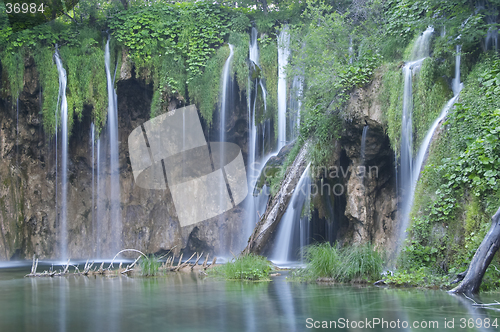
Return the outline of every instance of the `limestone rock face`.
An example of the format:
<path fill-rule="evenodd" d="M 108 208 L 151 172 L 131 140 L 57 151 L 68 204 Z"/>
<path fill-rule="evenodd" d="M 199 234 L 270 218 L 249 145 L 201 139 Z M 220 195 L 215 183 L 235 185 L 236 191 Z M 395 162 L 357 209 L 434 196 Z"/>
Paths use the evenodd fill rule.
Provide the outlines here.
<path fill-rule="evenodd" d="M 345 215 L 349 221 L 348 228 L 344 230 L 343 240 L 354 243 L 361 243 L 370 242 L 375 245 L 389 250 L 394 249 L 396 243 L 397 227 L 397 207 L 398 203 L 395 174 L 394 153 L 390 147 L 388 136 L 385 134 L 381 108 L 377 98 L 381 88 L 381 77 L 379 73 L 368 87 L 354 90 L 347 108 L 350 118 L 345 134 L 342 138 L 342 145 L 352 170 L 346 178 L 346 198 Z M 368 126 L 363 157 L 361 149 L 362 145 L 362 134 L 364 126 Z"/>
<path fill-rule="evenodd" d="M 150 86 L 133 78 L 131 65 L 124 54 L 117 89 L 118 99 L 120 188 L 121 192 L 120 209 L 122 224 L 122 234 L 112 234 L 109 218 L 109 180 L 106 180 L 99 195 L 92 195 L 92 167 L 97 167 L 91 153 L 90 119 L 88 115 L 79 122 L 76 118 L 69 142 L 68 181 L 68 256 L 75 259 L 114 257 L 112 241 L 118 239 L 120 248 L 132 248 L 150 253 L 163 252 L 173 249 L 177 253 L 198 251 L 213 254 L 227 254 L 241 250 L 244 242 L 240 233 L 243 217 L 242 204 L 221 215 L 194 225 L 181 228 L 169 190 L 149 190 L 135 186 L 128 150 L 128 134 L 149 119 L 149 112 L 153 92 Z M 25 86 L 19 98 L 19 113 L 16 107 L 16 101 L 9 98 L 0 99 L 0 260 L 31 258 L 34 253 L 41 259 L 58 259 L 61 254 L 60 226 L 56 205 L 61 203 L 56 183 L 60 177 L 60 155 L 56 166 L 55 138 L 50 138 L 45 134 L 41 113 L 41 95 L 37 72 L 32 60 L 26 59 Z M 243 95 L 241 103 L 237 97 L 233 104 L 233 112 L 229 115 L 227 140 L 239 145 L 246 159 L 247 144 L 246 101 Z M 218 128 L 210 127 L 201 121 L 207 141 L 215 141 L 210 136 Z M 182 106 L 182 101 L 172 98 L 169 103 L 168 110 Z M 108 145 L 106 127 L 102 130 L 101 143 L 103 149 Z M 84 114 L 90 114 L 91 110 L 86 108 Z"/>

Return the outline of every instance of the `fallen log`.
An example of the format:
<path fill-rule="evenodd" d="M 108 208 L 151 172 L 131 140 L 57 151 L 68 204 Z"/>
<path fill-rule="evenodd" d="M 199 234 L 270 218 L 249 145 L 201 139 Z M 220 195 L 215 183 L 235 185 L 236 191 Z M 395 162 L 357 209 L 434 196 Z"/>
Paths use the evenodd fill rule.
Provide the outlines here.
<path fill-rule="evenodd" d="M 473 257 L 467 270 L 465 275 L 458 286 L 449 291 L 451 293 L 457 293 L 469 295 L 476 294 L 478 293 L 483 277 L 495 254 L 498 250 L 500 246 L 500 207 L 492 218 L 492 224 L 489 230 Z M 457 277 L 458 280 L 461 277 Z"/>
<path fill-rule="evenodd" d="M 266 211 L 257 224 L 249 239 L 246 247 L 242 252 L 243 255 L 251 253 L 257 254 L 261 254 L 268 242 L 274 231 L 277 227 L 288 205 L 293 194 L 294 189 L 298 182 L 307 165 L 306 159 L 308 143 L 306 143 L 300 150 L 292 165 L 286 170 L 284 178 L 280 185 L 280 189 L 268 205 Z"/>

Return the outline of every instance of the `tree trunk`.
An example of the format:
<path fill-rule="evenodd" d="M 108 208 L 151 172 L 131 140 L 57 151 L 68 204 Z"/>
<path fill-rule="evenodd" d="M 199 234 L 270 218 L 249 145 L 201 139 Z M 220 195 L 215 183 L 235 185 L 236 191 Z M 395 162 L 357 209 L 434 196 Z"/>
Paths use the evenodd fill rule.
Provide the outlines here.
<path fill-rule="evenodd" d="M 306 166 L 307 144 L 306 142 L 299 152 L 292 165 L 287 170 L 284 178 L 280 185 L 280 189 L 269 203 L 263 216 L 261 217 L 248 241 L 246 248 L 242 252 L 242 254 L 254 253 L 255 254 L 262 254 L 262 252 L 267 245 L 271 236 L 277 227 L 289 203 L 295 188 Z"/>
<path fill-rule="evenodd" d="M 458 286 L 448 292 L 455 293 L 463 293 L 469 295 L 478 293 L 484 275 L 495 254 L 500 246 L 500 207 L 492 218 L 492 225 L 472 259 L 466 274 L 465 276 Z"/>
<path fill-rule="evenodd" d="M 269 13 L 268 12 L 268 5 L 266 0 L 261 0 L 262 6 L 262 8 L 265 14 Z"/>

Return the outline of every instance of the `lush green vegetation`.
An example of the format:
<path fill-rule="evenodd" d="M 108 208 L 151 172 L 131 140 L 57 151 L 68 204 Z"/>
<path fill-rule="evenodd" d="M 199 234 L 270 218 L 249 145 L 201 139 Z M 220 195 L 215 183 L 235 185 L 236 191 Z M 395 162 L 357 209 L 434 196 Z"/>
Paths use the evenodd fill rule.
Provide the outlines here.
<path fill-rule="evenodd" d="M 417 270 L 422 267 L 432 270 L 436 275 L 453 274 L 464 271 L 490 226 L 490 218 L 499 206 L 500 198 L 498 167 L 500 118 L 499 101 L 493 96 L 497 93 L 500 62 L 497 55 L 485 55 L 472 70 L 465 83 L 465 87 L 461 94 L 460 103 L 449 113 L 446 125 L 448 129 L 442 133 L 432 150 L 418 186 L 412 217 L 410 236 L 400 258 L 400 266 L 410 271 Z M 498 263 L 498 257 L 489 268 L 482 287 L 486 289 L 497 286 L 500 274 L 495 267 Z"/>
<path fill-rule="evenodd" d="M 270 262 L 264 257 L 251 254 L 243 255 L 233 259 L 225 264 L 217 266 L 208 270 L 208 275 L 216 277 L 221 277 L 230 280 L 266 281 L 269 281 L 269 273 L 272 269 Z"/>
<path fill-rule="evenodd" d="M 340 248 L 336 245 L 332 246 L 328 243 L 323 243 L 309 246 L 303 249 L 303 257 L 307 263 L 306 267 L 295 272 L 292 278 L 297 278 L 300 280 L 316 280 L 319 278 L 326 278 L 338 282 L 372 282 L 380 279 L 384 264 L 384 260 L 381 254 L 377 251 L 369 244 L 349 246 Z"/>
<path fill-rule="evenodd" d="M 465 83 L 458 106 L 449 113 L 445 127 L 431 149 L 425 169 L 418 184 L 408 239 L 398 261 L 399 272 L 388 280 L 396 284 L 423 284 L 430 273 L 437 279 L 429 283 L 442 285 L 446 277 L 464 269 L 488 229 L 490 218 L 500 203 L 500 98 L 500 61 L 497 54 L 484 54 L 484 38 L 489 28 L 499 27 L 486 21 L 492 9 L 478 6 L 472 1 L 407 0 L 327 1 L 318 0 L 257 2 L 247 0 L 228 3 L 199 2 L 135 1 L 112 1 L 82 0 L 71 10 L 74 2 L 68 2 L 66 15 L 55 14 L 50 24 L 8 22 L 3 5 L 0 9 L 0 54 L 2 69 L 2 98 L 9 98 L 12 105 L 22 92 L 25 67 L 32 57 L 37 69 L 43 97 L 42 111 L 45 131 L 53 135 L 57 124 L 58 74 L 52 59 L 57 44 L 68 75 L 67 91 L 70 127 L 88 111 L 99 129 L 104 125 L 107 111 L 107 97 L 103 50 L 108 31 L 111 37 L 111 63 L 120 66 L 122 60 L 131 62 L 136 78 L 152 86 L 151 118 L 164 112 L 173 98 L 180 103 L 195 103 L 209 125 L 218 101 L 221 70 L 229 54 L 228 42 L 234 45 L 233 72 L 242 99 L 247 88 L 249 72 L 247 58 L 250 26 L 254 23 L 259 31 L 260 67 L 254 74 L 263 78 L 268 92 L 266 114 L 261 106 L 257 111 L 257 124 L 271 118 L 277 126 L 277 35 L 286 23 L 291 34 L 292 55 L 287 69 L 289 80 L 295 75 L 304 76 L 300 135 L 280 171 L 273 173 L 269 181 L 272 193 L 276 193 L 287 166 L 291 165 L 303 143 L 308 142 L 309 157 L 314 166 L 330 165 L 334 156 L 334 148 L 350 118 L 345 109 L 352 91 L 369 83 L 376 72 L 380 74 L 383 87 L 380 97 L 387 132 L 393 149 L 398 153 L 400 143 L 403 78 L 401 68 L 411 53 L 415 39 L 429 24 L 435 28 L 430 55 L 413 78 L 413 148 L 415 153 L 427 130 L 451 95 L 450 82 L 454 75 L 455 51 L 457 44 L 462 46 L 462 79 Z M 346 249 L 329 248 L 325 246 L 310 247 L 306 253 L 312 275 L 345 281 L 367 276 L 377 265 L 376 258 L 367 270 L 355 259 L 368 253 L 368 249 L 349 256 Z M 267 275 L 264 262 L 255 257 L 246 257 L 253 264 L 263 264 L 256 276 L 238 259 L 222 268 L 220 274 L 250 280 Z M 484 287 L 493 287 L 500 275 L 495 268 L 490 267 Z M 343 271 L 336 263 L 338 258 L 352 260 L 352 266 Z M 333 266 L 323 266 L 314 259 L 323 255 Z M 500 0 L 489 0 L 488 4 L 500 6 Z"/>

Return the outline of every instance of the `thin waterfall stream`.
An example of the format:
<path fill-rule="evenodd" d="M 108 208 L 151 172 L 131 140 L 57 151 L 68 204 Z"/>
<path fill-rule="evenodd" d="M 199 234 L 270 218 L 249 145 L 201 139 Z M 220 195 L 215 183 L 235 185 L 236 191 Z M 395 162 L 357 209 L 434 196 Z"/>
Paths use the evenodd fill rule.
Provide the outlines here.
<path fill-rule="evenodd" d="M 360 150 L 361 162 L 361 166 L 365 166 L 366 152 L 366 140 L 369 128 L 369 125 L 365 125 L 363 128 L 362 135 Z"/>
<path fill-rule="evenodd" d="M 309 216 L 307 212 L 302 216 L 303 209 L 307 204 L 310 198 L 311 190 L 311 180 L 309 172 L 310 164 L 307 165 L 301 176 L 295 188 L 287 208 L 281 219 L 276 237 L 273 251 L 270 258 L 276 263 L 280 264 L 292 261 L 297 256 L 293 246 L 294 230 L 298 225 L 299 248 L 302 248 L 308 244 L 308 222 Z"/>
<path fill-rule="evenodd" d="M 231 75 L 231 66 L 234 53 L 234 49 L 232 44 L 228 44 L 230 53 L 225 63 L 221 74 L 220 103 L 219 109 L 220 113 L 220 122 L 219 141 L 222 143 L 226 141 L 226 118 L 228 115 L 229 107 L 229 103 L 232 99 L 233 93 Z M 219 207 L 222 211 L 226 203 L 224 194 L 227 190 L 226 183 L 223 176 L 221 176 L 219 184 Z M 221 166 L 225 164 L 225 145 L 221 143 L 220 157 L 219 163 Z M 227 243 L 221 238 L 221 248 L 227 248 Z M 220 214 L 220 219 L 222 223 L 224 219 L 224 214 Z"/>
<path fill-rule="evenodd" d="M 60 226 L 60 256 L 62 260 L 66 260 L 68 256 L 67 206 L 67 198 L 68 186 L 67 182 L 68 166 L 68 112 L 66 95 L 67 75 L 62 63 L 58 50 L 56 50 L 54 57 L 56 64 L 59 77 L 59 92 L 58 105 L 60 108 L 61 134 L 61 172 L 60 187 L 61 185 L 60 214 L 59 220 Z M 56 151 L 57 149 L 57 137 L 56 139 Z"/>
<path fill-rule="evenodd" d="M 277 102 L 278 106 L 278 129 L 277 152 L 286 144 L 286 125 L 287 97 L 286 68 L 288 64 L 288 60 L 290 53 L 289 45 L 290 41 L 290 37 L 287 24 L 285 25 L 278 36 L 278 98 Z"/>
<path fill-rule="evenodd" d="M 264 102 L 264 114 L 267 108 L 266 100 L 267 94 L 261 78 L 256 78 L 253 82 L 250 76 L 248 82 L 249 91 L 253 88 L 254 93 L 248 93 L 248 131 L 249 141 L 247 167 L 248 186 L 252 195 L 250 195 L 246 201 L 246 210 L 244 230 L 244 235 L 243 239 L 245 240 L 249 237 L 258 221 L 260 215 L 264 214 L 265 205 L 269 197 L 268 190 L 263 190 L 260 194 L 255 195 L 254 190 L 257 181 L 267 160 L 271 156 L 266 156 L 264 146 L 261 152 L 259 151 L 258 130 L 260 128 L 262 132 L 262 139 L 264 143 L 264 136 L 265 126 L 256 126 L 256 108 L 258 96 L 258 92 L 262 91 L 262 98 Z M 256 71 L 259 64 L 259 52 L 257 40 L 258 32 L 256 28 L 252 27 L 249 44 L 249 60 L 253 62 L 253 65 Z M 242 247 L 246 246 L 246 241 L 243 242 Z"/>
<path fill-rule="evenodd" d="M 110 196 L 110 216 L 109 220 L 110 236 L 112 242 L 110 247 L 111 253 L 118 252 L 121 248 L 121 240 L 122 226 L 120 206 L 120 183 L 118 147 L 118 120 L 117 97 L 114 87 L 114 79 L 111 75 L 110 63 L 109 36 L 105 48 L 105 66 L 107 81 L 108 103 L 108 117 L 107 126 L 109 141 L 109 152 Z"/>

